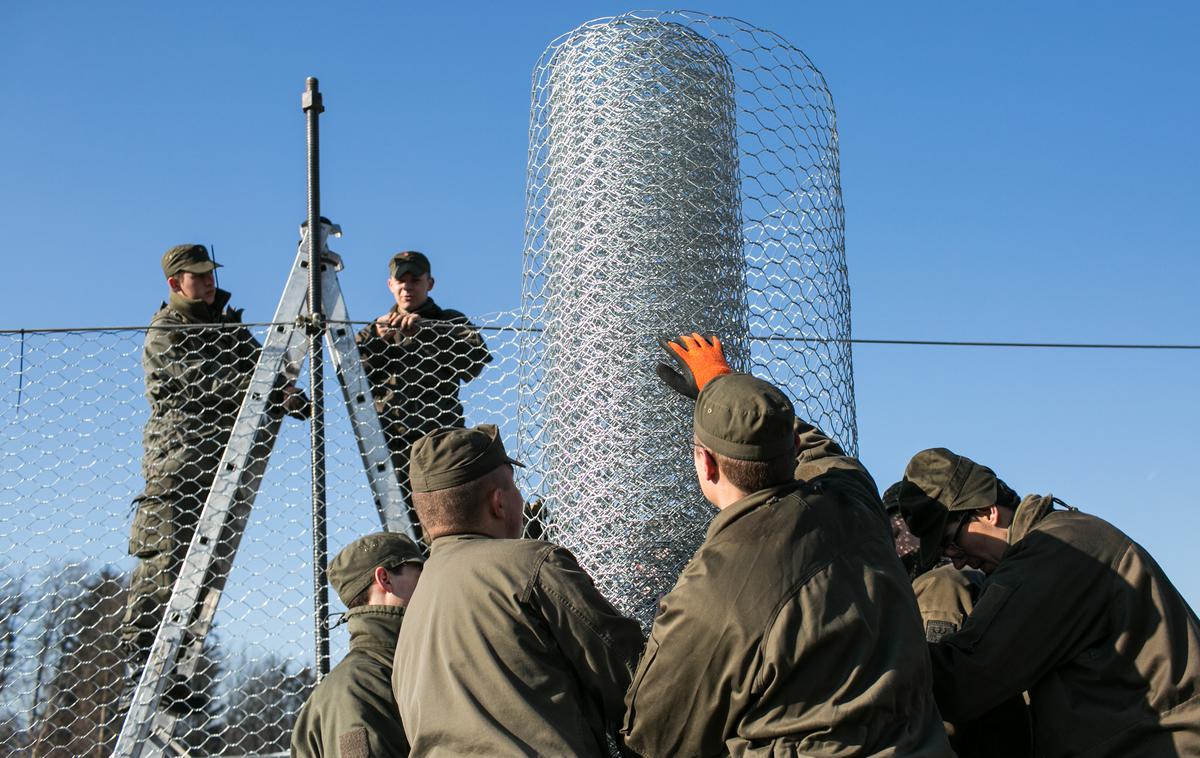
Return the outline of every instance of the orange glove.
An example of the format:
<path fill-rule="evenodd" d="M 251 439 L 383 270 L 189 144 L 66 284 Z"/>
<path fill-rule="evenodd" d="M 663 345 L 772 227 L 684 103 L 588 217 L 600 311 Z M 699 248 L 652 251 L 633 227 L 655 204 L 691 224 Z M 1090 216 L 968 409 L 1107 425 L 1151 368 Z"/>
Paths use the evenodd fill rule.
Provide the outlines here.
<path fill-rule="evenodd" d="M 706 384 L 714 378 L 732 372 L 724 356 L 719 339 L 714 335 L 709 343 L 696 332 L 690 336 L 684 335 L 679 338 L 682 346 L 674 341 L 660 340 L 660 345 L 674 353 L 686 369 L 686 375 L 663 363 L 658 364 L 656 370 L 662 380 L 674 389 L 684 395 L 695 399 Z"/>

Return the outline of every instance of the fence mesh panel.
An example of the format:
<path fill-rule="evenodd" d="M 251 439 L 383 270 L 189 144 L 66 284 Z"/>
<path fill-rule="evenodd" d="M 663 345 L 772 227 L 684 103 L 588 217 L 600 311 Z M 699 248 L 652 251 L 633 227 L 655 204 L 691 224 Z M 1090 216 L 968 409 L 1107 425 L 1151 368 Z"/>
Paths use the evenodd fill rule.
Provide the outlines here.
<path fill-rule="evenodd" d="M 108 756 L 121 727 L 122 692 L 128 692 L 131 661 L 139 649 L 124 633 L 131 577 L 140 561 L 127 553 L 138 497 L 148 488 L 143 473 L 143 432 L 151 416 L 142 364 L 147 329 L 0 333 L 0 755 Z M 175 736 L 199 756 L 286 753 L 295 716 L 315 681 L 309 428 L 306 421 L 284 418 L 207 640 L 202 668 L 183 693 Z M 329 555 L 359 536 L 381 528 L 352 427 L 334 372 L 326 377 Z M 515 440 L 518 321 L 514 314 L 497 314 L 474 320 L 492 358 L 460 391 L 466 424 L 494 423 Z M 150 442 L 196 433 L 182 449 L 168 444 L 168 455 L 185 455 L 191 462 L 178 468 L 186 491 L 211 476 L 200 437 L 227 434 L 237 407 L 234 403 L 190 426 L 183 416 Z M 179 331 L 210 345 L 242 327 Z M 332 660 L 341 660 L 348 642 L 344 625 L 331 632 Z M 222 405 L 217 395 L 197 394 L 187 399 L 210 407 Z M 195 501 L 174 503 L 181 512 L 199 508 Z M 233 352 L 209 354 L 203 356 L 220 364 Z M 335 613 L 345 610 L 334 595 L 330 606 Z M 196 363 L 201 354 L 189 353 L 182 363 Z M 191 379 L 212 378 L 211 366 Z M 266 327 L 251 329 L 260 342 Z"/>

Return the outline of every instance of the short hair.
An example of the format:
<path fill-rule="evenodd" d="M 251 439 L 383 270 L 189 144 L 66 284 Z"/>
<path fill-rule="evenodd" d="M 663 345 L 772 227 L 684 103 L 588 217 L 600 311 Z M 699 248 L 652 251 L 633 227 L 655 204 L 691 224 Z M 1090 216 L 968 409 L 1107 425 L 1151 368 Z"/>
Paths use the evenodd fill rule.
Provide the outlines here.
<path fill-rule="evenodd" d="M 368 605 L 370 589 L 374 583 L 374 579 L 372 579 L 372 584 L 357 595 L 347 604 L 347 610 L 363 606 Z"/>
<path fill-rule="evenodd" d="M 490 491 L 499 487 L 504 466 L 499 466 L 492 471 L 474 480 L 450 487 L 429 492 L 412 492 L 412 503 L 424 530 L 433 536 L 470 529 L 478 525 L 484 499 Z"/>
<path fill-rule="evenodd" d="M 794 472 L 796 463 L 794 454 L 786 454 L 767 461 L 749 461 L 728 457 L 709 450 L 717 462 L 719 471 L 730 483 L 743 492 L 751 493 L 790 482 L 795 479 Z"/>

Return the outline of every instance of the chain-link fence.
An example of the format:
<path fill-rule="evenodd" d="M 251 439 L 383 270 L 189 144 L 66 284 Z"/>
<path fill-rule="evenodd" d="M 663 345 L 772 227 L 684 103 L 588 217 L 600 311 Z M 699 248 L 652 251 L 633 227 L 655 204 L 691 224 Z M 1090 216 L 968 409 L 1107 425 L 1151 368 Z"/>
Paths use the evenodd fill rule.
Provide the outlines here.
<path fill-rule="evenodd" d="M 201 507 L 249 377 L 254 349 L 267 327 L 226 326 L 169 329 L 144 329 L 2 333 L 0 341 L 0 754 L 108 756 L 121 727 L 122 710 L 149 639 L 138 639 L 139 626 L 152 628 Z M 285 417 L 269 451 L 269 459 L 195 677 L 165 695 L 179 717 L 175 737 L 197 755 L 243 755 L 287 751 L 293 719 L 314 683 L 313 568 L 309 429 L 305 421 Z M 481 319 L 477 327 L 429 328 L 441 334 L 392 335 L 390 359 L 363 348 L 364 366 L 376 381 L 381 417 L 415 428 L 419 423 L 496 423 L 514 440 L 518 343 L 515 316 L 502 314 Z M 326 377 L 329 554 L 381 526 L 337 376 Z M 395 397 L 392 378 L 414 371 L 433 395 Z M 268 413 L 276 419 L 285 413 L 283 379 Z M 332 634 L 334 662 L 345 654 L 345 628 Z M 402 455 L 408 437 L 383 424 Z"/>

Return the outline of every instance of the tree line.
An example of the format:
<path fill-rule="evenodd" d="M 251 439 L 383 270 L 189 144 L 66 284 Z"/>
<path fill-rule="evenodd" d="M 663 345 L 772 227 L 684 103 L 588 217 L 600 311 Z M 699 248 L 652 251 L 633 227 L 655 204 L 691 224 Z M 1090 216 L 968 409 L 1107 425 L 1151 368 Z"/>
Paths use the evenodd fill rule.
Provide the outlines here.
<path fill-rule="evenodd" d="M 88 757 L 110 756 L 123 722 L 122 693 L 128 684 L 120 631 L 129 576 L 108 565 L 97 570 L 81 566 L 66 566 L 39 579 L 0 577 L 0 756 Z M 193 687 L 209 695 L 209 704 L 180 720 L 175 736 L 196 755 L 238 755 L 287 751 L 295 715 L 315 684 L 314 670 L 273 653 L 253 658 L 222 649 L 219 631 L 209 636 Z"/>

